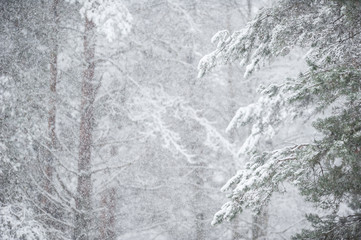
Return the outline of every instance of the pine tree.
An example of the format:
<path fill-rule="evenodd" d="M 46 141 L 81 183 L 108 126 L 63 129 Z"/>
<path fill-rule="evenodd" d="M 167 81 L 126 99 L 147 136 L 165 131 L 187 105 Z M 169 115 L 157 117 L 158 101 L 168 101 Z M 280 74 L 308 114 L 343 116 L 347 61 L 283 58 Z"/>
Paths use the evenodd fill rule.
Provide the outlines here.
<path fill-rule="evenodd" d="M 321 136 L 312 142 L 300 143 L 271 151 L 250 153 L 251 159 L 246 168 L 240 171 L 224 186 L 224 190 L 231 189 L 230 199 L 215 216 L 213 224 L 231 219 L 245 207 L 258 211 L 268 203 L 273 192 L 281 191 L 280 184 L 287 181 L 297 186 L 306 199 L 323 209 L 332 210 L 332 214 L 326 216 L 308 215 L 313 227 L 295 236 L 295 239 L 359 239 L 361 234 L 360 184 L 360 120 L 361 116 L 360 81 L 360 66 L 359 57 L 361 38 L 359 32 L 361 21 L 360 11 L 361 5 L 360 1 L 337 1 L 307 0 L 303 1 L 281 0 L 272 7 L 263 9 L 247 27 L 230 35 L 225 31 L 220 32 L 213 38 L 219 42 L 216 50 L 202 59 L 199 65 L 200 77 L 217 65 L 233 61 L 239 61 L 246 66 L 246 75 L 250 74 L 268 61 L 289 53 L 294 47 L 299 46 L 310 49 L 306 56 L 308 70 L 300 74 L 298 78 L 284 80 L 283 84 L 269 86 L 262 91 L 264 96 L 260 99 L 259 106 L 264 106 L 263 111 L 255 111 L 239 110 L 231 125 L 243 124 L 245 119 L 251 120 L 259 112 L 261 120 L 254 122 L 253 128 L 257 130 L 252 137 L 259 139 L 266 135 L 270 135 L 283 124 L 293 118 L 319 118 L 312 123 Z M 347 204 L 351 212 L 345 216 L 339 211 L 340 204 Z"/>
<path fill-rule="evenodd" d="M 78 172 L 76 196 L 76 206 L 73 238 L 85 240 L 94 238 L 93 226 L 94 222 L 94 212 L 92 200 L 94 199 L 93 192 L 93 183 L 92 179 L 94 174 L 92 167 L 93 134 L 96 122 L 94 110 L 94 104 L 98 88 L 102 81 L 97 79 L 95 71 L 96 64 L 95 60 L 96 52 L 96 31 L 103 32 L 109 41 L 112 41 L 114 37 L 117 37 L 117 30 L 124 34 L 128 34 L 130 26 L 129 24 L 130 16 L 128 11 L 120 2 L 112 1 L 94 1 L 79 1 L 82 5 L 81 11 L 85 21 L 83 44 L 84 50 L 84 59 L 85 67 L 82 80 L 81 95 L 80 118 Z M 109 218 L 107 224 L 114 225 L 114 218 Z M 116 208 L 110 205 L 115 203 L 114 198 L 108 208 Z M 110 235 L 108 239 L 113 239 L 116 237 Z M 113 26 L 116 21 L 118 26 Z M 103 25 L 101 29 L 98 25 Z"/>

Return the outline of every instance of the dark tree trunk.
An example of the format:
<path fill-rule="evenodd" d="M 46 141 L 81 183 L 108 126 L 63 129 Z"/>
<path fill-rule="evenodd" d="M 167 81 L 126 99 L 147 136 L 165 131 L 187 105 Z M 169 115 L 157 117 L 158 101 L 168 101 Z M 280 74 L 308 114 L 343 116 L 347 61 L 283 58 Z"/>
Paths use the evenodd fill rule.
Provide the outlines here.
<path fill-rule="evenodd" d="M 79 143 L 78 175 L 75 220 L 74 239 L 79 240 L 87 240 L 91 239 L 92 212 L 91 199 L 92 188 L 91 173 L 91 164 L 92 138 L 94 123 L 94 105 L 93 107 L 96 87 L 95 88 L 94 77 L 95 64 L 94 62 L 95 48 L 94 31 L 95 25 L 90 19 L 86 18 L 85 21 L 84 44 L 85 69 L 83 75 L 81 94 L 81 115 Z"/>
<path fill-rule="evenodd" d="M 53 23 L 51 42 L 50 65 L 50 95 L 49 99 L 48 122 L 48 126 L 49 140 L 48 144 L 49 152 L 47 157 L 46 172 L 45 170 L 46 175 L 46 179 L 45 190 L 49 193 L 51 193 L 51 182 L 54 170 L 53 167 L 54 163 L 53 155 L 51 151 L 56 148 L 56 98 L 57 72 L 58 74 L 57 66 L 58 44 L 57 38 L 58 34 L 58 30 L 57 28 L 59 16 L 57 10 L 59 0 L 54 0 L 52 5 L 53 19 L 52 25 Z"/>
<path fill-rule="evenodd" d="M 56 147 L 56 140 L 57 142 L 55 127 L 56 129 L 56 97 L 57 91 L 56 93 L 57 80 L 58 70 L 57 66 L 58 50 L 58 24 L 59 20 L 58 9 L 59 0 L 54 0 L 52 5 L 53 17 L 53 26 L 51 42 L 52 46 L 51 54 L 50 59 L 50 97 L 49 107 L 48 120 L 48 127 L 50 136 L 50 143 L 51 147 Z"/>

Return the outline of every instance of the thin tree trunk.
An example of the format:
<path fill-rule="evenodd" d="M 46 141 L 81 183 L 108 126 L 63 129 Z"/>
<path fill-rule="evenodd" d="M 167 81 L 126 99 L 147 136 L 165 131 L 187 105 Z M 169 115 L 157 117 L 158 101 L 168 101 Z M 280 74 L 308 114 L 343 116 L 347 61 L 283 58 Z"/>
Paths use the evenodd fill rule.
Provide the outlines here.
<path fill-rule="evenodd" d="M 196 168 L 191 176 L 191 181 L 196 184 L 193 188 L 193 199 L 191 199 L 192 205 L 192 211 L 194 215 L 194 222 L 195 226 L 194 239 L 197 240 L 205 240 L 206 238 L 205 221 L 204 204 L 203 202 L 205 198 L 204 189 L 204 182 L 202 178 L 204 174 L 202 169 L 203 163 L 198 164 L 189 164 L 190 167 L 196 167 Z M 190 33 L 189 39 L 187 45 L 189 48 L 189 52 L 186 61 L 188 64 L 193 65 L 195 61 L 195 46 L 194 33 Z M 194 93 L 195 77 L 192 71 L 188 73 L 188 85 L 189 89 L 188 94 L 188 98 L 192 100 Z M 192 0 L 187 10 L 191 14 L 197 14 L 197 1 Z"/>
<path fill-rule="evenodd" d="M 252 236 L 252 240 L 266 240 L 267 238 L 268 217 L 268 210 L 267 206 L 266 206 L 262 208 L 259 214 L 253 217 Z"/>
<path fill-rule="evenodd" d="M 53 25 L 51 41 L 51 47 L 52 47 L 51 51 L 50 62 L 50 96 L 49 101 L 48 120 L 48 124 L 49 140 L 48 145 L 49 151 L 54 150 L 56 147 L 56 96 L 57 74 L 58 73 L 57 66 L 58 44 L 57 39 L 58 31 L 57 27 L 58 23 L 58 16 L 57 7 L 60 0 L 54 0 L 52 5 L 53 17 Z M 53 174 L 54 169 L 53 168 L 53 157 L 51 152 L 49 152 L 47 158 L 46 171 L 45 169 L 46 176 L 46 180 L 45 189 L 50 195 L 52 191 L 51 188 L 51 182 Z"/>
<path fill-rule="evenodd" d="M 93 113 L 94 109 L 93 102 L 94 104 L 95 92 L 94 76 L 95 66 L 94 59 L 95 51 L 94 30 L 95 26 L 93 22 L 86 17 L 85 21 L 84 44 L 85 69 L 83 75 L 81 94 L 81 110 L 80 108 L 81 115 L 79 143 L 78 175 L 75 219 L 74 240 L 87 240 L 91 239 L 92 212 L 91 199 L 92 190 L 91 173 L 91 162 L 92 138 L 94 123 L 94 118 Z"/>
<path fill-rule="evenodd" d="M 204 184 L 204 182 L 202 178 L 203 173 L 204 175 L 202 167 L 205 164 L 198 164 L 200 165 L 196 165 L 195 164 L 196 168 L 194 171 L 194 175 L 191 180 L 195 180 L 195 190 L 194 192 L 195 196 L 193 201 L 193 205 L 195 217 L 195 239 L 198 240 L 205 240 L 206 238 L 205 223 L 205 216 L 202 208 L 203 202 L 205 198 L 203 190 Z"/>
<path fill-rule="evenodd" d="M 58 71 L 57 63 L 58 51 L 58 29 L 59 17 L 57 9 L 58 8 L 59 0 L 53 0 L 52 10 L 54 15 L 53 17 L 53 21 L 52 40 L 51 38 L 52 44 L 50 70 L 51 77 L 50 78 L 50 94 L 51 92 L 50 98 L 48 120 L 48 127 L 50 136 L 50 145 L 55 148 L 57 139 L 56 136 L 56 94 L 57 79 Z"/>
<path fill-rule="evenodd" d="M 44 190 L 47 195 L 52 195 L 54 190 L 53 187 L 54 161 L 53 153 L 56 149 L 57 142 L 56 131 L 56 97 L 57 93 L 56 91 L 58 71 L 57 67 L 58 47 L 58 24 L 59 20 L 58 9 L 59 0 L 53 0 L 51 7 L 51 11 L 52 17 L 51 22 L 52 26 L 51 35 L 51 41 L 50 64 L 50 78 L 49 83 L 50 89 L 48 117 L 48 132 L 49 140 L 47 144 L 47 148 L 48 148 L 45 152 L 45 173 Z M 53 221 L 49 220 L 49 217 L 56 217 L 56 206 L 49 201 L 47 196 L 43 195 L 41 202 L 43 206 L 43 210 L 50 215 L 45 223 L 51 227 L 58 228 Z M 55 239 L 54 236 L 48 235 L 49 239 Z"/>
<path fill-rule="evenodd" d="M 116 202 L 116 188 L 113 187 L 107 190 L 106 190 L 102 197 L 102 206 L 104 209 L 102 212 L 101 219 L 101 223 L 100 232 L 101 238 L 99 239 L 108 240 L 115 240 L 116 238 L 115 224 Z"/>
<path fill-rule="evenodd" d="M 233 69 L 232 65 L 229 65 L 227 69 L 227 83 L 228 83 L 227 87 L 229 99 L 228 104 L 228 108 L 226 113 L 230 120 L 233 117 L 236 109 L 236 105 L 234 100 L 235 98 L 235 90 L 233 82 Z M 241 239 L 242 235 L 241 235 L 239 227 L 240 223 L 239 222 L 239 218 L 234 218 L 233 220 L 232 218 L 231 229 L 231 236 L 232 240 L 237 240 Z M 232 32 L 232 25 L 231 23 L 233 6 L 232 8 L 228 3 L 227 6 L 227 31 Z M 237 163 L 238 159 L 233 158 L 231 164 L 232 168 L 231 166 L 232 171 L 230 173 L 231 177 L 237 173 L 234 170 L 238 168 Z M 234 130 L 229 133 L 229 139 L 231 143 L 234 143 L 236 138 L 236 134 Z"/>
<path fill-rule="evenodd" d="M 233 75 L 233 71 L 232 66 L 228 66 L 227 72 L 228 74 L 228 91 L 230 101 L 229 102 L 228 114 L 230 117 L 230 119 L 234 116 L 236 108 L 234 100 L 235 93 L 234 95 Z M 240 232 L 239 225 L 240 225 L 239 218 L 235 217 L 232 221 L 231 226 L 232 224 L 232 240 L 237 240 L 242 239 L 242 236 Z M 232 168 L 230 169 L 234 170 L 230 172 L 231 176 L 233 176 L 236 174 L 235 169 L 238 169 L 239 165 L 236 158 L 232 157 L 233 158 L 231 164 Z M 236 133 L 235 131 L 231 131 L 229 135 L 229 139 L 231 143 L 234 143 L 236 139 Z M 230 30 L 230 25 L 229 28 Z"/>
<path fill-rule="evenodd" d="M 102 194 L 101 201 L 101 206 L 103 210 L 102 210 L 100 218 L 100 239 L 105 240 L 115 240 L 116 238 L 116 217 L 117 195 L 117 189 L 114 187 L 109 187 L 109 188 L 105 190 Z M 115 157 L 117 153 L 117 149 L 114 145 L 110 151 L 110 153 L 111 157 Z"/>
<path fill-rule="evenodd" d="M 252 16 L 252 4 L 251 0 L 247 0 L 247 17 L 248 19 L 246 20 L 250 21 Z"/>
<path fill-rule="evenodd" d="M 268 218 L 268 207 L 266 206 L 261 209 L 261 210 L 259 214 L 253 217 L 252 222 L 252 240 L 263 240 L 267 239 Z M 248 21 L 250 21 L 252 17 L 252 2 L 251 0 L 247 0 L 247 15 Z M 248 85 L 250 95 L 253 95 L 253 90 L 252 85 L 249 81 L 249 87 Z"/>

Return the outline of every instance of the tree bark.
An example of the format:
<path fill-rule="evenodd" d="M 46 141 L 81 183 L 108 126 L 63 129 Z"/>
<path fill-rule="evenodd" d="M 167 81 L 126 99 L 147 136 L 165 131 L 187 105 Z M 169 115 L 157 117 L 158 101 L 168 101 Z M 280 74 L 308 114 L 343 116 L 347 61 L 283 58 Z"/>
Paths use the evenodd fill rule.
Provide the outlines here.
<path fill-rule="evenodd" d="M 52 195 L 54 191 L 53 186 L 54 162 L 53 151 L 55 151 L 57 146 L 56 125 L 56 99 L 57 91 L 56 89 L 57 85 L 58 69 L 57 65 L 58 49 L 58 29 L 59 17 L 58 10 L 59 0 L 53 0 L 51 7 L 51 20 L 52 28 L 50 34 L 51 34 L 50 45 L 51 49 L 50 56 L 50 66 L 49 93 L 48 128 L 48 133 L 49 139 L 47 143 L 47 149 L 44 154 L 45 154 L 45 168 L 44 187 L 45 195 L 42 196 L 41 201 L 43 209 L 49 216 L 45 220 L 48 225 L 55 228 L 59 227 L 50 219 L 53 217 L 59 217 L 58 214 L 57 208 L 51 203 L 46 195 Z M 49 239 L 56 239 L 56 237 L 48 235 Z"/>
<path fill-rule="evenodd" d="M 99 239 L 108 240 L 115 240 L 116 238 L 115 224 L 116 202 L 116 188 L 113 187 L 107 190 L 106 190 L 102 197 L 102 206 L 104 209 L 102 212 L 101 219 L 101 223 L 100 232 L 101 238 Z"/>
<path fill-rule="evenodd" d="M 95 61 L 94 63 L 95 49 L 94 31 L 95 27 L 94 22 L 86 17 L 85 22 L 84 38 L 83 41 L 84 45 L 85 69 L 83 74 L 81 94 L 81 116 L 79 142 L 78 176 L 75 219 L 74 240 L 89 240 L 91 236 L 92 216 L 91 196 L 92 192 L 91 165 L 92 137 L 94 125 L 94 103 L 96 87 L 94 81 Z"/>
<path fill-rule="evenodd" d="M 53 147 L 56 147 L 56 140 L 57 142 L 56 133 L 56 96 L 57 92 L 56 91 L 57 81 L 58 69 L 57 65 L 58 49 L 58 28 L 59 18 L 58 9 L 59 0 L 54 0 L 52 5 L 53 17 L 53 26 L 51 42 L 52 46 L 51 54 L 50 59 L 50 97 L 48 119 L 48 125 L 50 141 L 50 145 Z"/>

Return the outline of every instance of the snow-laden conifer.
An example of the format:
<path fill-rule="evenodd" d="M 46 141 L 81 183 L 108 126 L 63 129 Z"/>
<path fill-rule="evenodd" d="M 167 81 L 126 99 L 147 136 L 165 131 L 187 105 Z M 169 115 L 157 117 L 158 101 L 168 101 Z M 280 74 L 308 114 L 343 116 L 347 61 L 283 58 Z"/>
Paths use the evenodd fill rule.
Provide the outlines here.
<path fill-rule="evenodd" d="M 203 76 L 208 71 L 220 64 L 237 61 L 246 67 L 246 76 L 276 57 L 288 54 L 293 47 L 300 46 L 309 50 L 305 58 L 309 67 L 296 78 L 284 80 L 283 84 L 266 88 L 258 102 L 246 108 L 239 109 L 229 128 L 249 123 L 253 124 L 252 134 L 245 143 L 254 143 L 258 141 L 257 137 L 263 137 L 274 133 L 269 129 L 276 129 L 282 121 L 289 120 L 289 116 L 307 118 L 325 113 L 312 123 L 321 135 L 321 139 L 261 153 L 252 150 L 252 145 L 242 147 L 242 152 L 248 152 L 251 159 L 245 169 L 240 170 L 222 189 L 232 189 L 229 200 L 215 216 L 213 224 L 231 219 L 246 206 L 256 211 L 268 202 L 272 193 L 280 190 L 280 183 L 287 181 L 297 186 L 306 199 L 313 202 L 320 208 L 331 210 L 333 214 L 326 216 L 311 215 L 307 218 L 311 221 L 313 228 L 296 236 L 297 239 L 356 239 L 360 237 L 360 200 L 361 196 L 360 177 L 361 161 L 360 148 L 360 119 L 361 115 L 360 82 L 360 47 L 361 3 L 357 1 L 337 1 L 309 0 L 303 1 L 281 0 L 272 7 L 263 9 L 246 28 L 227 36 L 222 32 L 215 37 L 219 42 L 216 49 L 199 62 L 199 76 Z M 354 211 L 351 215 L 340 216 L 338 206 L 345 203 Z"/>

